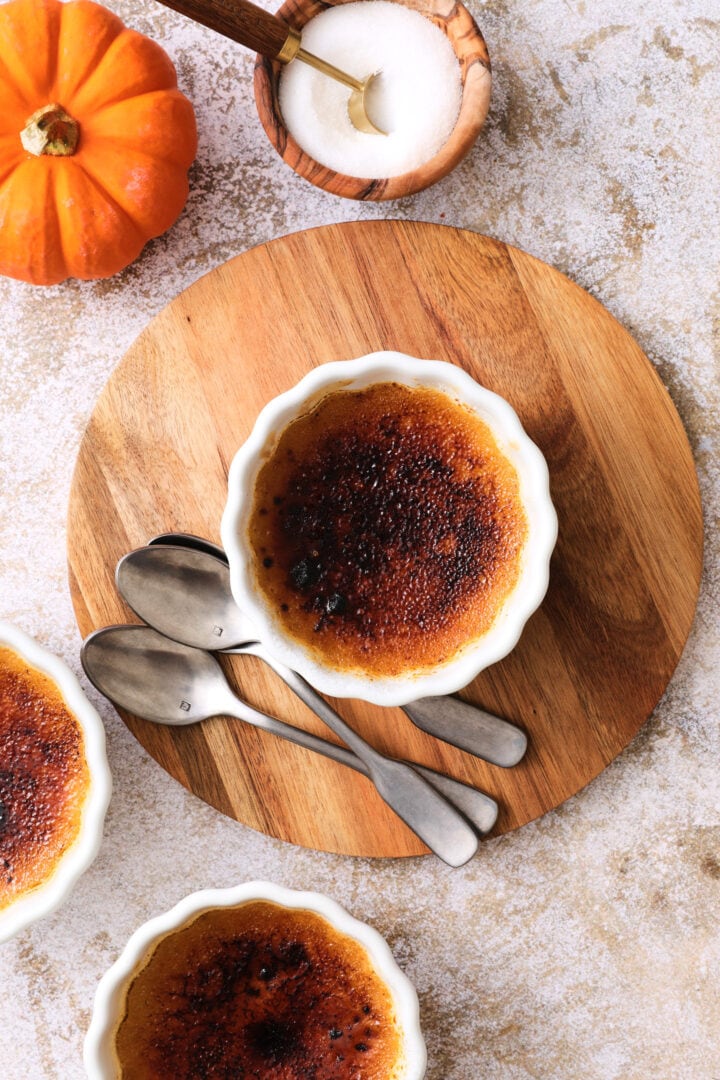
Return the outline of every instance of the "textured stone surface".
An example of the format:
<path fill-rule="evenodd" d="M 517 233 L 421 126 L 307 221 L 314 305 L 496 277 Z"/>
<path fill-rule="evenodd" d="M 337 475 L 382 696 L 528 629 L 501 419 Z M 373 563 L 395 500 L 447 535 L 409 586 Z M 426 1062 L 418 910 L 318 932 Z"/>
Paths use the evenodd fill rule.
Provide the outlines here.
<path fill-rule="evenodd" d="M 124 351 L 153 315 L 200 274 L 252 245 L 309 225 L 390 216 L 447 222 L 488 233 L 540 256 L 592 292 L 632 332 L 654 362 L 685 423 L 697 461 L 707 522 L 706 570 L 696 622 L 680 666 L 656 712 L 628 749 L 587 789 L 543 820 L 486 845 L 469 865 L 453 872 L 432 859 L 368 862 L 292 848 L 225 819 L 184 791 L 149 759 L 107 705 L 90 691 L 106 722 L 115 789 L 101 855 L 63 908 L 0 949 L 0 1074 L 4 1080 L 76 1080 L 82 1076 L 81 1045 L 97 980 L 139 924 L 197 888 L 267 877 L 287 886 L 323 890 L 384 933 L 419 992 L 430 1057 L 428 1080 L 577 1080 L 716 1080 L 720 1075 L 720 751 L 718 649 L 720 472 L 718 336 L 720 324 L 720 201 L 717 178 L 720 23 L 712 0 L 586 3 L 582 0 L 491 0 L 470 5 L 487 38 L 496 78 L 490 118 L 479 144 L 463 165 L 437 187 L 396 204 L 363 206 L 326 196 L 295 177 L 271 150 L 254 113 L 250 55 L 148 0 L 116 3 L 123 20 L 161 42 L 178 64 L 181 85 L 196 104 L 201 139 L 188 206 L 177 225 L 122 275 L 105 282 L 40 289 L 0 279 L 0 612 L 65 657 L 77 672 L 79 641 L 66 584 L 64 518 L 74 458 L 96 396 Z"/>

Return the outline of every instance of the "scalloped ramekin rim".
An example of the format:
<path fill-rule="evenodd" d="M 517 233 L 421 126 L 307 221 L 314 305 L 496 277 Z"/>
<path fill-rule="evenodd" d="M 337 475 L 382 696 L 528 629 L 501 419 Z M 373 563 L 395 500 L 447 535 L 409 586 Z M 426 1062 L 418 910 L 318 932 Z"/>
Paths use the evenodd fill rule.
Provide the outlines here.
<path fill-rule="evenodd" d="M 476 382 L 464 369 L 446 361 L 420 359 L 392 351 L 381 351 L 351 360 L 332 361 L 318 365 L 287 391 L 270 400 L 259 413 L 251 433 L 233 457 L 229 472 L 227 500 L 221 523 L 221 537 L 229 561 L 232 592 L 240 608 L 256 626 L 258 637 L 277 658 L 304 676 L 317 690 L 335 697 L 352 697 L 387 706 L 403 705 L 423 697 L 450 694 L 462 689 L 479 673 L 508 654 L 516 645 L 527 621 L 543 600 L 549 583 L 549 562 L 557 537 L 557 517 L 550 497 L 549 474 L 543 454 L 527 435 L 514 409 L 504 398 Z M 285 634 L 254 587 L 250 558 L 242 543 L 251 501 L 246 495 L 251 492 L 263 455 L 288 424 L 327 394 L 337 389 L 357 388 L 389 380 L 409 385 L 438 387 L 476 410 L 491 428 L 500 447 L 518 471 L 530 532 L 524 551 L 520 578 L 488 633 L 471 644 L 454 659 L 430 672 L 393 678 L 378 678 L 334 670 L 317 662 L 309 652 Z"/>
<path fill-rule="evenodd" d="M 338 903 L 322 893 L 290 889 L 270 882 L 254 880 L 230 888 L 206 889 L 188 895 L 169 910 L 147 921 L 132 934 L 117 960 L 103 975 L 97 987 L 91 1020 L 84 1042 L 83 1053 L 85 1067 L 90 1080 L 117 1080 L 117 1066 L 113 1050 L 114 1036 L 127 987 L 151 948 L 164 937 L 183 926 L 203 912 L 216 908 L 235 906 L 254 900 L 264 900 L 289 908 L 309 910 L 324 916 L 335 928 L 364 945 L 376 971 L 393 996 L 403 1040 L 405 1070 L 397 1080 L 424 1080 L 427 1058 L 425 1042 L 421 1032 L 418 996 L 413 985 L 398 965 L 386 941 L 376 929 L 352 916 Z"/>
<path fill-rule="evenodd" d="M 78 722 L 83 732 L 86 759 L 90 777 L 90 784 L 83 806 L 79 833 L 74 842 L 61 857 L 53 873 L 45 882 L 21 896 L 0 912 L 0 943 L 5 942 L 37 920 L 53 912 L 67 899 L 78 880 L 94 861 L 102 842 L 104 821 L 112 790 L 112 780 L 107 760 L 104 728 L 100 717 L 87 698 L 77 677 L 64 661 L 10 622 L 0 619 L 0 647 L 10 648 L 24 659 L 29 665 L 47 675 L 59 689 L 69 710 Z"/>

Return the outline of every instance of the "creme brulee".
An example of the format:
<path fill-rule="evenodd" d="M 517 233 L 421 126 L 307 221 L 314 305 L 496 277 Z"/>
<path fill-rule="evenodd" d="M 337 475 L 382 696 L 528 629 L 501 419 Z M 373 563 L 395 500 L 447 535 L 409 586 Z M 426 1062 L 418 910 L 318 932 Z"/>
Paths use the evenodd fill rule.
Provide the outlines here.
<path fill-rule="evenodd" d="M 159 940 L 130 984 L 114 1042 L 119 1075 L 128 1080 L 218 1080 L 229 1077 L 261 1077 L 268 1080 L 395 1080 L 404 1075 L 402 1041 L 390 992 L 375 971 L 364 947 L 312 911 L 285 907 L 265 900 L 251 900 L 236 906 L 211 908 Z"/>
<path fill-rule="evenodd" d="M 12 649 L 0 647 L 0 909 L 5 908 L 20 896 L 38 887 L 51 877 L 64 854 L 79 836 L 83 808 L 90 784 L 83 732 L 77 719 L 69 710 L 60 691 L 50 678 L 30 665 Z"/>
<path fill-rule="evenodd" d="M 500 450 L 489 426 L 469 407 L 440 390 L 385 382 L 362 389 L 332 391 L 282 432 L 257 476 L 248 530 L 256 582 L 268 606 L 286 633 L 311 651 L 318 661 L 338 670 L 389 677 L 431 670 L 450 661 L 489 630 L 518 580 L 528 528 L 515 469 Z"/>

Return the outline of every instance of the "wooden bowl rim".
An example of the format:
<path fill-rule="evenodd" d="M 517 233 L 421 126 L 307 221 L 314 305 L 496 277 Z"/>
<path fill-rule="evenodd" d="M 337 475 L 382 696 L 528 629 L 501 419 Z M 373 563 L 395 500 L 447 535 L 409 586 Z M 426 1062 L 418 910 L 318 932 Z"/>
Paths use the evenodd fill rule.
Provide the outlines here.
<path fill-rule="evenodd" d="M 446 5 L 441 0 L 393 0 L 422 14 L 448 34 L 461 67 L 462 93 L 460 112 L 448 140 L 434 156 L 417 168 L 390 178 L 359 177 L 340 173 L 316 161 L 297 143 L 284 124 L 278 101 L 279 75 L 283 65 L 260 55 L 255 56 L 254 88 L 257 111 L 264 129 L 272 145 L 285 162 L 300 176 L 323 190 L 342 197 L 368 201 L 396 199 L 419 192 L 442 179 L 458 165 L 472 148 L 483 126 L 489 110 L 492 83 L 491 66 L 485 39 L 470 11 L 460 1 Z M 285 0 L 276 14 L 299 31 L 315 14 L 354 0 Z M 452 38 L 447 29 L 459 20 L 463 24 L 462 31 Z"/>

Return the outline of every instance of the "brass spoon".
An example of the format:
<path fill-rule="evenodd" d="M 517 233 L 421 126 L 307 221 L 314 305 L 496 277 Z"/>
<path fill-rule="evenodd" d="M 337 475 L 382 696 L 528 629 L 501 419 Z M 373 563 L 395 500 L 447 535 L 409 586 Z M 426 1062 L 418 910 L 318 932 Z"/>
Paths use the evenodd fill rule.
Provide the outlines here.
<path fill-rule="evenodd" d="M 351 89 L 348 111 L 351 122 L 359 130 L 367 133 L 386 135 L 369 118 L 366 106 L 367 90 L 377 75 L 373 73 L 361 81 L 301 48 L 301 33 L 282 20 L 247 0 L 232 0 L 231 4 L 223 0 L 161 0 L 165 5 L 241 44 L 269 58 L 285 64 L 295 60 L 301 61 Z"/>

